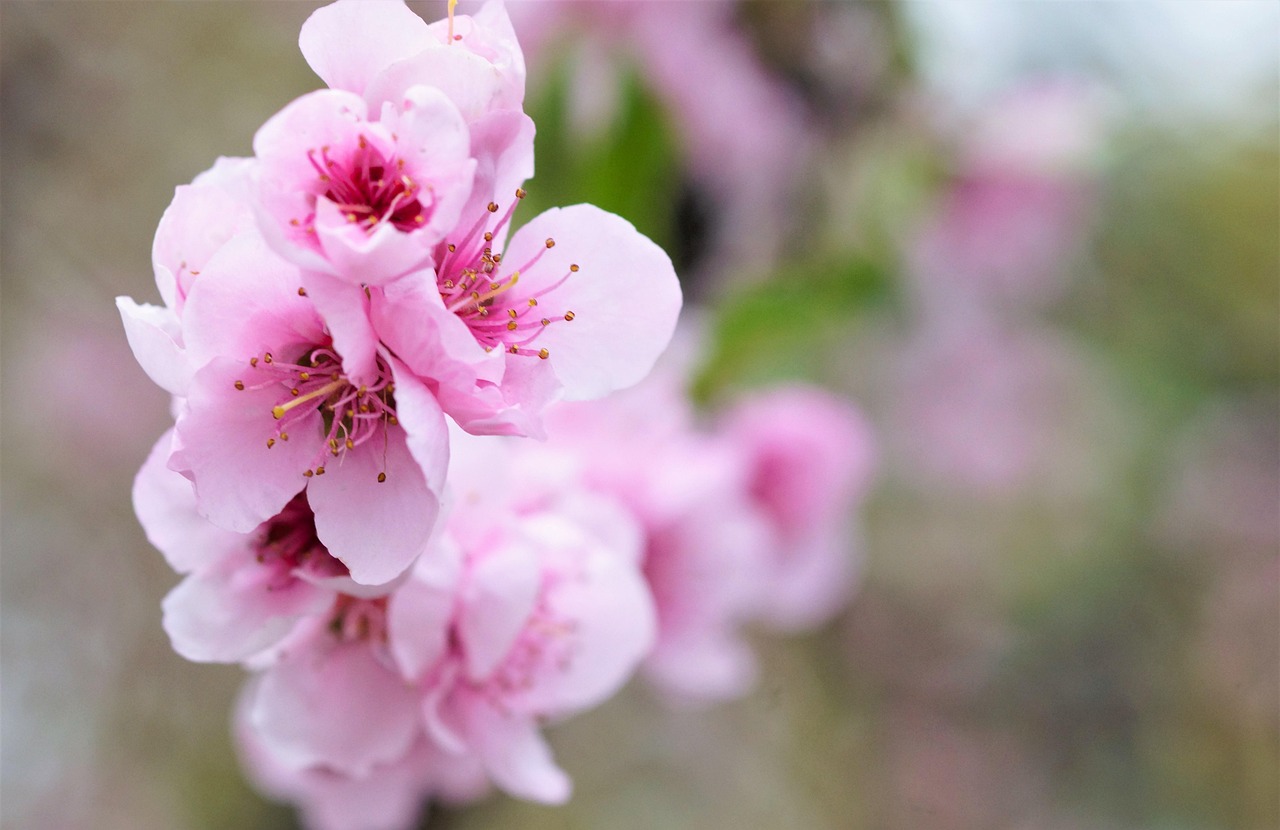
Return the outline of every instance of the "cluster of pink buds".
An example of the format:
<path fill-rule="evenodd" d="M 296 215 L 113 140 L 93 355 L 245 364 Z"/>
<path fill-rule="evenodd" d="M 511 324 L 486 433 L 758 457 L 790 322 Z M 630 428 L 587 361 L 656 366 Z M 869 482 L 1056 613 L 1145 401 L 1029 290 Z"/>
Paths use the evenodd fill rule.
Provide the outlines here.
<path fill-rule="evenodd" d="M 184 578 L 164 601 L 164 625 L 176 650 L 190 660 L 240 663 L 253 673 L 237 708 L 236 732 L 249 774 L 265 793 L 296 803 L 313 828 L 407 828 L 428 798 L 468 801 L 494 785 L 517 797 L 562 803 L 571 790 L 541 734 L 541 726 L 604 702 L 639 669 L 673 697 L 705 701 L 746 691 L 754 668 L 741 628 L 756 621 L 794 628 L 815 624 L 836 611 L 852 580 L 850 509 L 864 488 L 870 462 L 866 429 L 850 406 L 814 390 L 789 390 L 743 402 L 709 427 L 693 417 L 679 372 L 660 371 L 639 388 L 674 334 L 682 293 L 668 256 L 625 220 L 586 204 L 547 211 L 506 238 L 532 169 L 534 126 L 523 110 L 524 60 L 502 5 L 428 25 L 399 2 L 340 1 L 314 12 L 300 32 L 301 52 L 328 87 L 297 98 L 257 131 L 252 159 L 224 159 L 177 191 L 157 230 L 153 258 L 162 306 L 117 300 L 130 344 L 147 375 L 173 395 L 174 426 L 158 441 L 135 481 L 134 504 L 149 539 Z"/>

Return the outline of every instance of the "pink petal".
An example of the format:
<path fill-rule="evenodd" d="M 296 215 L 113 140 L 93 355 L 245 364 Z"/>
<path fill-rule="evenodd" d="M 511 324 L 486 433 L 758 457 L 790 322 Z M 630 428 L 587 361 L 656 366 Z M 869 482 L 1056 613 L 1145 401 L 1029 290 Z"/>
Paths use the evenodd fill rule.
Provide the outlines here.
<path fill-rule="evenodd" d="M 500 205 L 500 210 L 489 219 L 487 227 L 492 229 L 515 197 L 516 189 L 534 174 L 534 143 L 535 127 L 532 119 L 519 110 L 505 110 L 486 114 L 470 124 L 471 154 L 477 161 L 475 181 L 470 198 L 461 215 L 465 217 L 483 216 L 490 201 Z M 500 253 L 502 239 L 496 233 L 493 248 Z"/>
<path fill-rule="evenodd" d="M 359 386 L 373 382 L 377 378 L 376 355 L 378 339 L 369 319 L 369 300 L 363 287 L 324 273 L 307 271 L 301 275 L 308 296 L 324 321 L 332 338 L 333 348 L 342 358 L 342 371 L 354 386 Z"/>
<path fill-rule="evenodd" d="M 458 583 L 462 573 L 462 551 L 447 537 L 429 548 L 418 560 L 409 579 L 389 599 L 387 614 L 389 646 L 404 676 L 410 680 L 420 679 L 443 659 L 448 650 L 448 638 L 453 616 Z"/>
<path fill-rule="evenodd" d="M 449 434 L 443 411 L 429 388 L 417 378 L 398 360 L 391 358 L 392 374 L 396 387 L 395 396 L 397 417 L 404 432 L 408 449 L 421 470 L 428 490 L 438 498 L 444 490 L 449 461 Z"/>
<path fill-rule="evenodd" d="M 568 801 L 572 785 L 567 775 L 556 765 L 533 717 L 499 712 L 481 698 L 468 695 L 458 702 L 468 741 L 497 785 L 514 796 L 543 803 L 560 804 Z"/>
<path fill-rule="evenodd" d="M 428 487 L 421 468 L 410 453 L 403 430 L 389 426 L 384 443 L 375 437 L 327 464 L 325 474 L 309 478 L 308 497 L 315 514 L 317 536 L 332 555 L 348 566 L 352 580 L 364 584 L 380 584 L 394 579 L 414 562 L 428 541 L 439 510 L 439 498 Z M 386 473 L 385 481 L 378 481 L 379 473 Z"/>
<path fill-rule="evenodd" d="M 248 533 L 280 511 L 307 481 L 301 473 L 309 467 L 318 447 L 315 441 L 300 440 L 319 433 L 322 419 L 318 410 L 300 416 L 290 429 L 298 438 L 290 441 L 277 441 L 269 448 L 266 441 L 277 433 L 272 409 L 279 401 L 279 387 L 235 389 L 234 383 L 245 376 L 246 365 L 238 361 L 218 358 L 197 372 L 191 385 L 187 410 L 178 418 L 177 433 L 186 469 L 179 470 L 193 479 L 200 513 L 225 529 Z"/>
<path fill-rule="evenodd" d="M 157 441 L 135 478 L 132 494 L 135 511 L 150 543 L 161 551 L 169 565 L 180 573 L 187 573 L 242 546 L 244 537 L 240 534 L 225 530 L 207 521 L 197 512 L 195 494 L 190 481 L 166 466 L 171 450 L 174 431 L 170 429 Z"/>
<path fill-rule="evenodd" d="M 334 602 L 334 594 L 282 573 L 280 569 L 257 562 L 247 537 L 242 537 L 240 550 L 217 561 L 189 576 L 166 596 L 163 602 L 165 629 L 175 650 L 185 658 L 199 662 L 238 662 L 282 640 L 302 617 L 321 613 Z"/>
<path fill-rule="evenodd" d="M 310 301 L 298 293 L 303 284 L 298 269 L 274 254 L 257 233 L 245 233 L 228 242 L 210 261 L 189 295 L 183 319 L 187 357 L 196 369 L 217 357 L 248 359 L 269 350 L 281 355 L 297 347 L 322 343 L 326 337 L 321 321 Z"/>
<path fill-rule="evenodd" d="M 535 550 L 518 542 L 511 542 L 485 555 L 472 566 L 462 594 L 461 612 L 458 619 L 458 634 L 463 646 L 469 679 L 479 682 L 487 678 L 505 658 L 528 621 L 538 596 L 542 576 Z"/>
<path fill-rule="evenodd" d="M 349 221 L 341 209 L 327 198 L 321 197 L 316 200 L 315 229 L 325 257 L 330 264 L 327 268 L 358 289 L 361 284 L 380 285 L 402 277 L 415 270 L 430 267 L 433 247 L 440 237 L 418 231 L 405 233 L 388 222 L 381 222 L 370 232 L 360 225 Z"/>
<path fill-rule="evenodd" d="M 369 644 L 361 642 L 341 643 L 327 639 L 332 635 L 321 629 L 309 645 L 298 643 L 281 661 L 261 675 L 252 692 L 250 719 L 265 745 L 289 767 L 298 768 L 320 764 L 353 776 L 365 776 L 378 764 L 392 762 L 408 751 L 418 733 L 418 709 L 415 692 L 378 660 Z"/>
<path fill-rule="evenodd" d="M 316 10 L 304 23 L 300 31 L 299 46 L 309 65 L 329 87 L 363 95 L 369 82 L 388 65 L 417 53 L 428 45 L 430 34 L 426 23 L 401 2 L 358 2 L 354 0 L 343 0 Z"/>
<path fill-rule="evenodd" d="M 366 89 L 365 96 L 372 110 L 386 102 L 397 104 L 408 89 L 426 82 L 443 93 L 455 106 L 465 121 L 473 121 L 501 104 L 504 91 L 502 74 L 486 60 L 466 49 L 442 46 L 438 48 L 427 48 L 387 66 Z"/>
<path fill-rule="evenodd" d="M 120 312 L 129 344 L 138 362 L 154 383 L 174 395 L 185 395 L 192 371 L 182 344 L 182 332 L 178 319 L 169 308 L 150 305 L 139 305 L 130 298 L 121 296 L 115 300 Z"/>
<path fill-rule="evenodd" d="M 584 536 L 579 543 L 592 549 L 579 557 L 574 578 L 556 585 L 551 600 L 557 616 L 573 621 L 572 648 L 569 658 L 536 675 L 532 687 L 521 695 L 520 707 L 524 711 L 553 716 L 578 711 L 596 705 L 614 694 L 627 680 L 653 645 L 656 633 L 656 621 L 653 601 L 635 559 L 598 546 L 599 541 Z"/>
<path fill-rule="evenodd" d="M 596 398 L 636 383 L 649 372 L 671 338 L 682 302 L 680 286 L 668 256 L 625 220 L 588 204 L 546 211 L 517 231 L 504 255 L 504 266 L 522 270 L 519 289 L 521 298 L 549 287 L 569 275 L 560 286 L 539 297 L 539 305 L 553 313 L 574 312 L 573 322 L 556 322 L 546 328 L 536 343 L 550 351 L 550 362 L 569 400 Z M 521 265 L 541 253 L 541 259 L 526 272 Z M 545 249 L 547 238 L 555 239 L 555 248 Z M 570 264 L 578 264 L 580 271 L 570 274 Z"/>

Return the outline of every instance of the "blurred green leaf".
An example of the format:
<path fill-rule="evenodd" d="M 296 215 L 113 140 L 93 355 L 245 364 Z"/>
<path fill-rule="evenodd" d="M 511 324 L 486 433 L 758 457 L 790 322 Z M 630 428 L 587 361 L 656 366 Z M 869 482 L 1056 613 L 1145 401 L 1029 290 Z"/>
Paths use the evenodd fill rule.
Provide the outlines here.
<path fill-rule="evenodd" d="M 710 354 L 694 385 L 695 398 L 707 402 L 727 387 L 758 384 L 796 378 L 819 380 L 824 366 L 830 362 L 830 352 L 853 328 L 862 312 L 890 301 L 893 289 L 887 271 L 867 260 L 856 258 L 838 262 L 795 265 L 778 272 L 772 280 L 722 304 L 714 324 Z"/>

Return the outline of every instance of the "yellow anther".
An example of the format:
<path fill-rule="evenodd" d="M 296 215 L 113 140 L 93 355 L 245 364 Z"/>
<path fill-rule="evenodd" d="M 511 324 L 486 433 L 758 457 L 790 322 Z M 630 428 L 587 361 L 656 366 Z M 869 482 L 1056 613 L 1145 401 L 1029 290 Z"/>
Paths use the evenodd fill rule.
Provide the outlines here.
<path fill-rule="evenodd" d="M 549 357 L 549 350 L 545 348 L 541 348 L 538 354 L 539 358 L 544 360 Z"/>
<path fill-rule="evenodd" d="M 272 448 L 275 443 L 275 438 L 267 438 L 266 445 L 268 449 Z"/>
<path fill-rule="evenodd" d="M 304 287 L 299 287 L 297 291 L 298 295 L 304 297 L 308 295 Z"/>
<path fill-rule="evenodd" d="M 576 316 L 573 311 L 569 311 L 565 313 L 564 318 L 565 321 L 572 321 Z"/>
<path fill-rule="evenodd" d="M 346 449 L 350 450 L 354 448 L 354 441 L 350 438 L 346 438 L 345 445 Z"/>
<path fill-rule="evenodd" d="M 513 321 L 508 322 L 506 327 L 509 331 L 513 331 L 517 329 L 518 325 L 516 321 L 512 320 Z"/>
<path fill-rule="evenodd" d="M 242 391 L 245 389 L 245 385 L 242 380 L 236 380 L 234 384 L 235 388 Z"/>
<path fill-rule="evenodd" d="M 325 473 L 325 469 L 323 465 L 321 465 L 316 467 L 315 471 L 315 475 L 322 475 Z"/>
<path fill-rule="evenodd" d="M 297 397 L 300 395 L 300 390 L 297 388 L 291 388 L 290 392 L 292 396 Z"/>
<path fill-rule="evenodd" d="M 571 264 L 570 267 L 570 271 L 574 273 L 578 272 L 580 267 L 576 264 Z"/>
<path fill-rule="evenodd" d="M 380 472 L 377 477 L 377 482 L 382 483 L 386 481 L 387 477 L 385 472 Z"/>
<path fill-rule="evenodd" d="M 539 304 L 536 298 L 530 298 L 528 301 L 528 305 L 531 307 L 535 307 Z"/>
<path fill-rule="evenodd" d="M 299 374 L 299 378 L 304 382 L 310 380 L 310 374 L 304 371 Z"/>
<path fill-rule="evenodd" d="M 540 322 L 542 326 L 546 326 L 549 325 L 550 321 L 548 318 L 542 318 Z"/>
<path fill-rule="evenodd" d="M 521 188 L 517 188 L 515 192 L 516 199 L 523 199 L 527 194 L 525 190 Z"/>
<path fill-rule="evenodd" d="M 515 309 L 512 308 L 507 310 L 509 315 L 512 319 L 517 319 L 517 313 Z"/>
<path fill-rule="evenodd" d="M 553 238 L 547 238 L 545 242 L 546 248 L 550 249 L 555 246 L 555 242 Z"/>
<path fill-rule="evenodd" d="M 498 205 L 494 202 L 490 202 L 487 206 L 487 210 L 492 213 L 496 213 L 498 209 Z"/>
<path fill-rule="evenodd" d="M 309 478 L 313 476 L 313 471 L 309 469 L 308 469 L 303 472 L 304 477 L 305 477 Z"/>

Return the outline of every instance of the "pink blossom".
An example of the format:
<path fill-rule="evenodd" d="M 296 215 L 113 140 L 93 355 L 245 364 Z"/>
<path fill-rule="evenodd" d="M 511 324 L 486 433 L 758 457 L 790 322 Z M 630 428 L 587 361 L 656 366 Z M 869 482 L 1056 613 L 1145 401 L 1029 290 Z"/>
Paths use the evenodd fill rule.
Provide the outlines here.
<path fill-rule="evenodd" d="M 375 767 L 393 762 L 406 755 L 420 734 L 418 697 L 396 670 L 386 646 L 386 598 L 367 599 L 344 594 L 327 616 L 303 618 L 287 639 L 257 661 L 264 666 L 246 689 L 248 721 L 266 748 L 285 765 L 293 769 L 321 766 L 355 777 L 366 777 Z"/>
<path fill-rule="evenodd" d="M 301 284 L 300 271 L 272 254 L 255 234 L 243 234 L 218 251 L 190 293 L 184 315 L 187 353 L 197 367 L 176 428 L 177 437 L 169 465 L 193 480 L 200 512 L 221 527 L 247 534 L 279 512 L 305 486 L 321 543 L 350 569 L 352 578 L 363 584 L 382 584 L 403 571 L 421 551 L 433 526 L 448 456 L 444 418 L 430 390 L 385 350 L 375 353 L 370 379 L 356 382 Z"/>
<path fill-rule="evenodd" d="M 252 227 L 254 222 L 249 200 L 250 159 L 220 158 L 211 169 L 197 176 L 190 185 L 179 186 L 157 229 L 152 254 L 156 282 L 164 305 L 138 304 L 130 298 L 118 297 L 117 303 L 131 347 L 144 370 L 158 386 L 175 395 L 185 394 L 193 370 L 186 358 L 181 327 L 181 316 L 187 295 L 205 263 L 233 236 Z"/>
<path fill-rule="evenodd" d="M 622 219 L 587 204 L 551 210 L 533 219 L 502 246 L 508 223 L 523 191 L 517 191 L 504 212 L 496 202 L 462 223 L 464 229 L 446 240 L 439 255 L 434 285 L 409 279 L 373 296 L 373 321 L 384 342 L 418 375 L 435 380 L 441 406 L 466 429 L 476 433 L 539 434 L 538 413 L 548 403 L 560 397 L 572 400 L 594 398 L 633 384 L 645 376 L 671 337 L 682 301 L 679 284 L 667 254 Z"/>
<path fill-rule="evenodd" d="M 381 113 L 371 112 L 363 97 L 341 90 L 322 90 L 300 97 L 262 126 L 253 140 L 259 166 L 255 180 L 262 232 L 277 252 L 306 270 L 334 276 L 353 287 L 382 284 L 431 264 L 432 247 L 454 226 L 469 194 L 475 171 L 467 126 L 453 104 L 437 89 L 419 85 L 406 90 L 396 102 L 382 105 Z"/>
<path fill-rule="evenodd" d="M 450 751 L 475 755 L 498 786 L 519 797 L 555 803 L 567 800 L 571 782 L 555 764 L 538 728 L 542 720 L 562 718 L 600 703 L 621 686 L 653 643 L 653 606 L 639 569 L 639 537 L 625 513 L 600 497 L 549 496 L 555 503 L 518 512 L 510 499 L 464 486 L 459 491 L 447 541 L 418 562 L 409 581 L 390 599 L 389 616 L 392 647 L 404 673 L 423 689 L 422 711 L 431 738 Z"/>
<path fill-rule="evenodd" d="M 852 587 L 858 550 L 853 513 L 868 490 L 876 454 L 870 428 L 863 416 L 850 402 L 815 387 L 791 386 L 766 389 L 741 400 L 727 412 L 721 427 L 727 439 L 748 455 L 750 501 L 765 514 L 777 539 L 767 566 L 768 591 L 760 598 L 760 616 L 774 625 L 793 630 L 810 627 L 823 621 L 844 604 Z"/>

